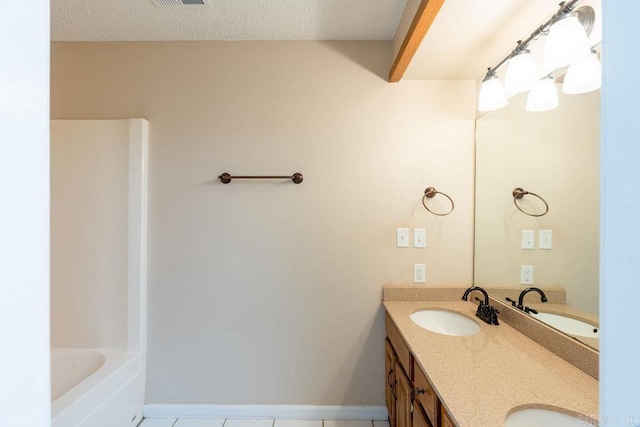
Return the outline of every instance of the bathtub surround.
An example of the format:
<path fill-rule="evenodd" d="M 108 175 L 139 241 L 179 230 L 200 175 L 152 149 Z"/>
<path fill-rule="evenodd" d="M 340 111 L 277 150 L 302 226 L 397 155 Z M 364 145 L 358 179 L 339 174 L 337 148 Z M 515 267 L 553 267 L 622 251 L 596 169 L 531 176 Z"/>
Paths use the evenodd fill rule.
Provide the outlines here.
<path fill-rule="evenodd" d="M 152 42 L 148 43 L 54 43 L 52 59 L 52 113 L 55 118 L 104 118 L 145 117 L 150 121 L 149 347 L 147 397 L 148 404 L 255 405 L 383 406 L 383 328 L 380 283 L 411 281 L 414 263 L 426 264 L 426 283 L 469 285 L 472 279 L 473 193 L 475 83 L 466 81 L 405 81 L 391 86 L 386 80 L 391 52 L 391 42 Z M 421 195 L 430 184 L 455 198 L 456 211 L 443 219 L 432 216 L 422 208 Z M 280 175 L 285 171 L 304 173 L 304 182 L 235 182 L 224 186 L 215 177 L 225 171 L 234 174 Z M 416 250 L 395 248 L 396 227 L 426 228 L 428 248 Z"/>
<path fill-rule="evenodd" d="M 51 338 L 53 347 L 106 348 L 125 350 L 127 342 L 127 251 L 129 126 L 128 122 L 107 121 L 55 120 L 51 124 L 51 262 L 52 266 L 51 281 Z"/>
<path fill-rule="evenodd" d="M 2 350 L 0 354 L 0 403 L 1 424 L 14 427 L 43 427 L 48 425 L 50 417 L 49 296 L 49 159 L 48 135 L 49 117 L 49 0 L 36 0 L 27 6 L 3 2 L 0 6 L 0 133 L 0 287 L 2 294 L 0 301 L 0 335 L 2 339 Z"/>
<path fill-rule="evenodd" d="M 52 226 L 51 339 L 54 346 L 67 347 L 52 350 L 52 380 L 53 398 L 51 415 L 53 427 L 113 427 L 137 426 L 141 419 L 144 399 L 146 347 L 146 302 L 148 121 L 140 119 L 124 120 L 55 120 L 51 122 L 51 222 Z"/>

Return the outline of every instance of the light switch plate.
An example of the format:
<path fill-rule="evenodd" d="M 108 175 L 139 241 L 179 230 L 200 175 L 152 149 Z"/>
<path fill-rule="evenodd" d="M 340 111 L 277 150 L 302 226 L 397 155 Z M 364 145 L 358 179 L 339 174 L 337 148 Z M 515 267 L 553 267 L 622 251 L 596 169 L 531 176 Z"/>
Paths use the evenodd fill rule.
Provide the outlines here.
<path fill-rule="evenodd" d="M 521 249 L 528 250 L 533 250 L 535 247 L 535 235 L 534 230 L 522 230 L 522 234 Z"/>
<path fill-rule="evenodd" d="M 421 228 L 417 228 L 415 229 L 414 230 L 414 237 L 413 244 L 414 248 L 425 248 L 426 246 L 426 230 Z"/>
<path fill-rule="evenodd" d="M 409 246 L 409 229 L 407 228 L 397 228 L 396 241 L 396 247 L 399 248 L 408 248 Z"/>
<path fill-rule="evenodd" d="M 539 230 L 539 249 L 548 250 L 552 249 L 552 234 L 553 234 L 552 230 Z"/>

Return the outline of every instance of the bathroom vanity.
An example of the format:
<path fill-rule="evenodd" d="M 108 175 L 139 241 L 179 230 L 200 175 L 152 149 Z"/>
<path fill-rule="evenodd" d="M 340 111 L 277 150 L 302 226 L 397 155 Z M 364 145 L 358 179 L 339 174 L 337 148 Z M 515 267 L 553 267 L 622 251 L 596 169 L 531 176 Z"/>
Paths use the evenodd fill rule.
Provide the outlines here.
<path fill-rule="evenodd" d="M 392 427 L 453 426 L 468 427 L 502 426 L 511 414 L 526 409 L 549 410 L 562 416 L 572 416 L 584 426 L 598 418 L 598 381 L 594 378 L 503 321 L 497 326 L 484 323 L 475 317 L 477 307 L 476 303 L 459 300 L 464 288 L 446 290 L 434 291 L 435 298 L 427 300 L 386 298 L 383 302 L 386 310 L 385 323 L 386 332 L 385 357 L 386 402 Z M 480 329 L 471 335 L 461 336 L 446 335 L 425 329 L 411 320 L 411 315 L 420 310 L 436 310 L 453 312 L 477 323 Z"/>

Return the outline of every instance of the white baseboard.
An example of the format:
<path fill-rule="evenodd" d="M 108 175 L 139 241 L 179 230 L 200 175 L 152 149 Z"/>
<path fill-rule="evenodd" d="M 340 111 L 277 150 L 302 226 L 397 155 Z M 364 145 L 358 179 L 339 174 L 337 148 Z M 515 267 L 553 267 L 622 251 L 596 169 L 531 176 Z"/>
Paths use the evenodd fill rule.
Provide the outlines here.
<path fill-rule="evenodd" d="M 226 405 L 204 404 L 144 404 L 144 418 L 261 418 L 284 419 L 301 419 L 360 420 L 386 420 L 388 416 L 386 406 L 334 406 L 312 405 Z"/>

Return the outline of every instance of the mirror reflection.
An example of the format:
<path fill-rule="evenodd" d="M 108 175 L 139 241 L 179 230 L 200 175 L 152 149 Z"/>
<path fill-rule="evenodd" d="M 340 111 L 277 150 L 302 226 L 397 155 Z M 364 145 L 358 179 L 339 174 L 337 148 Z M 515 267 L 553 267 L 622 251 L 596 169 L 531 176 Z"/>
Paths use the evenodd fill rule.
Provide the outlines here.
<path fill-rule="evenodd" d="M 599 300 L 599 192 L 600 90 L 574 95 L 563 95 L 557 82 L 559 96 L 557 108 L 544 112 L 526 112 L 527 93 L 522 93 L 511 98 L 507 107 L 486 113 L 477 120 L 476 137 L 476 200 L 474 284 L 483 287 L 514 287 L 513 299 L 528 285 L 543 288 L 558 287 L 566 290 L 566 308 L 543 304 L 532 295 L 527 297 L 527 304 L 570 318 L 578 317 L 597 324 Z M 531 216 L 524 213 L 542 214 L 546 209 L 540 198 L 528 195 L 514 201 L 513 192 L 517 187 L 540 196 L 548 205 L 548 212 L 541 216 Z M 597 337 L 567 333 L 596 348 L 598 343 Z M 563 331 L 564 324 L 552 326 Z"/>

